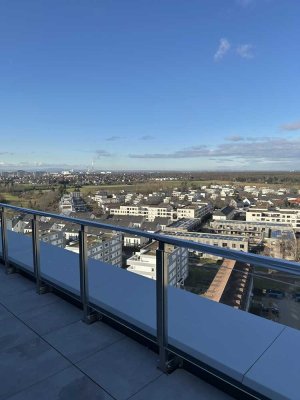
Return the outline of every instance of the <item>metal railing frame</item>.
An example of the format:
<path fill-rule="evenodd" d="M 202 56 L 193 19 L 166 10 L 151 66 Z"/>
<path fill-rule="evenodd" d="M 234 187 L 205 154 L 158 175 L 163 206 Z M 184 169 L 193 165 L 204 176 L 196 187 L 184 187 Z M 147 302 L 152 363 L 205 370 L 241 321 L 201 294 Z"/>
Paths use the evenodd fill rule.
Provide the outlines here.
<path fill-rule="evenodd" d="M 167 372 L 169 368 L 168 349 L 168 317 L 167 313 L 168 287 L 168 269 L 165 250 L 165 244 L 170 244 L 179 247 L 183 247 L 200 252 L 234 260 L 253 265 L 282 272 L 287 272 L 295 275 L 300 276 L 300 263 L 272 258 L 265 256 L 203 244 L 191 241 L 184 240 L 161 234 L 148 232 L 132 228 L 128 228 L 87 220 L 14 206 L 1 203 L 0 204 L 2 247 L 2 257 L 7 272 L 11 272 L 9 262 L 7 232 L 6 215 L 6 209 L 32 215 L 32 240 L 34 272 L 38 293 L 43 293 L 43 286 L 41 281 L 40 260 L 39 217 L 45 217 L 52 218 L 80 225 L 79 236 L 80 297 L 83 309 L 83 320 L 88 323 L 94 321 L 89 301 L 88 274 L 87 235 L 87 227 L 110 230 L 118 232 L 132 234 L 153 240 L 158 241 L 159 246 L 156 252 L 157 262 L 156 299 L 157 342 L 159 354 L 159 367 L 162 371 Z"/>

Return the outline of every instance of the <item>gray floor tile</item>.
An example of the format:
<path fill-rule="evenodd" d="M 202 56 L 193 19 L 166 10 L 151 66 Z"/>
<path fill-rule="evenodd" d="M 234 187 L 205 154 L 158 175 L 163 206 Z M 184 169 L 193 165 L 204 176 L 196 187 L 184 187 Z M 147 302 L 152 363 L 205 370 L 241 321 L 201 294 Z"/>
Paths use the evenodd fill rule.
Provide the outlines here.
<path fill-rule="evenodd" d="M 31 400 L 35 399 L 44 400 L 81 400 L 85 399 L 90 400 L 113 400 L 110 396 L 97 385 L 75 368 L 74 367 L 70 367 L 34 385 L 11 397 L 10 400 Z"/>
<path fill-rule="evenodd" d="M 130 398 L 130 400 L 153 400 L 151 399 L 160 400 L 170 399 L 183 400 L 230 400 L 232 398 L 216 388 L 195 376 L 183 370 L 177 370 L 169 375 L 164 374 L 148 385 L 135 395 Z"/>
<path fill-rule="evenodd" d="M 3 319 L 8 317 L 12 315 L 11 314 L 5 307 L 0 304 L 0 322 Z"/>
<path fill-rule="evenodd" d="M 38 295 L 34 289 L 29 291 L 22 292 L 15 294 L 11 295 L 7 295 L 6 297 L 1 299 L 1 303 L 7 307 L 12 312 L 16 315 L 18 315 L 24 312 L 29 311 L 33 309 L 37 309 L 41 307 L 55 302 L 59 300 L 59 298 L 53 294 L 47 293 L 42 295 Z"/>
<path fill-rule="evenodd" d="M 58 350 L 73 362 L 77 362 L 82 359 L 85 358 L 99 350 L 104 348 L 126 337 L 116 330 L 101 322 L 98 322 L 88 325 L 81 321 L 78 321 L 44 336 L 45 340 Z"/>
<path fill-rule="evenodd" d="M 73 305 L 63 300 L 59 299 L 59 300 L 51 304 L 41 307 L 19 314 L 19 318 L 21 319 L 29 326 L 35 331 L 41 335 L 44 335 L 50 332 L 63 327 L 81 319 L 82 317 L 82 311 Z"/>
<path fill-rule="evenodd" d="M 29 290 L 35 290 L 35 284 L 31 280 L 27 279 L 20 275 L 16 273 L 12 274 L 1 274 L 0 279 L 0 301 L 8 295 L 20 293 Z"/>
<path fill-rule="evenodd" d="M 120 400 L 126 399 L 138 391 L 147 384 L 162 374 L 157 368 L 157 355 L 146 348 L 130 339 L 127 338 L 114 344 L 86 359 L 76 364 L 97 383 L 106 390 L 114 397 Z"/>
<path fill-rule="evenodd" d="M 14 317 L 13 316 L 9 316 L 0 321 L 0 352 L 10 348 L 23 343 L 27 341 L 36 337 L 35 333 Z"/>
<path fill-rule="evenodd" d="M 0 399 L 4 399 L 11 395 L 36 383 L 68 367 L 71 364 L 61 356 L 47 344 L 39 338 L 34 338 L 34 339 L 10 348 L 6 350 L 0 351 Z"/>

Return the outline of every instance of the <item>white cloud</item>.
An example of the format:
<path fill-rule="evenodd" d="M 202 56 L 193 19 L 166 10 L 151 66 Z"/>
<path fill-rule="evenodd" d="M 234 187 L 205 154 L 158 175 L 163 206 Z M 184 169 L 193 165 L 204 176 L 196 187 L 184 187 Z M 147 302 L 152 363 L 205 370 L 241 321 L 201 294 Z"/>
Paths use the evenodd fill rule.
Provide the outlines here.
<path fill-rule="evenodd" d="M 225 138 L 225 140 L 229 141 L 236 142 L 244 140 L 244 139 L 245 138 L 240 135 L 232 135 Z"/>
<path fill-rule="evenodd" d="M 110 153 L 105 150 L 96 150 L 96 159 L 98 159 L 104 157 L 110 157 L 112 156 L 111 153 Z"/>
<path fill-rule="evenodd" d="M 214 60 L 217 61 L 221 60 L 226 54 L 230 49 L 231 45 L 229 41 L 225 38 L 221 38 L 220 41 L 219 46 L 215 54 L 214 55 Z"/>
<path fill-rule="evenodd" d="M 285 124 L 281 126 L 281 129 L 285 131 L 293 131 L 300 130 L 300 121 L 297 121 L 297 122 Z"/>
<path fill-rule="evenodd" d="M 237 45 L 236 51 L 239 56 L 243 58 L 250 59 L 254 57 L 253 51 L 254 47 L 253 45 L 249 44 L 242 44 L 238 46 Z"/>
<path fill-rule="evenodd" d="M 235 162 L 241 162 L 248 163 L 253 166 L 256 162 L 263 163 L 283 163 L 288 164 L 294 167 L 299 165 L 300 143 L 300 139 L 287 139 L 267 137 L 261 137 L 251 141 L 247 138 L 243 141 L 239 141 L 228 143 L 222 143 L 216 146 L 211 146 L 201 145 L 189 147 L 166 153 L 129 154 L 129 158 L 150 159 L 190 159 L 194 158 L 203 159 L 210 159 L 235 160 Z"/>

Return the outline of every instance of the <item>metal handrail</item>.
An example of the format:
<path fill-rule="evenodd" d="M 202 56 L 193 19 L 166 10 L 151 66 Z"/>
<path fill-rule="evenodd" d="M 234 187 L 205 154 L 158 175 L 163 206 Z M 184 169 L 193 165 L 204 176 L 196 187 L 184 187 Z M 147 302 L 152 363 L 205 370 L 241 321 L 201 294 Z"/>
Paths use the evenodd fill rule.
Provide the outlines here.
<path fill-rule="evenodd" d="M 80 295 L 83 311 L 83 320 L 88 323 L 93 322 L 97 317 L 92 311 L 89 299 L 88 270 L 87 241 L 87 232 L 86 227 L 88 226 L 100 229 L 107 229 L 124 233 L 128 233 L 158 241 L 159 245 L 156 255 L 157 265 L 156 294 L 156 314 L 157 342 L 159 357 L 159 367 L 163 372 L 168 372 L 170 366 L 174 367 L 174 360 L 169 359 L 170 354 L 177 354 L 169 348 L 168 339 L 168 267 L 167 254 L 165 250 L 165 243 L 213 255 L 283 272 L 288 272 L 300 276 L 300 263 L 293 262 L 224 248 L 198 243 L 191 241 L 179 239 L 162 234 L 151 233 L 132 228 L 128 228 L 76 218 L 45 212 L 0 203 L 2 252 L 2 257 L 7 273 L 13 272 L 13 268 L 10 268 L 8 249 L 6 215 L 5 209 L 9 209 L 32 215 L 32 244 L 34 275 L 36 280 L 37 292 L 41 294 L 47 291 L 47 286 L 43 286 L 43 282 L 41 278 L 40 267 L 39 217 L 48 217 L 57 219 L 80 225 L 79 232 L 80 245 L 79 250 Z"/>
<path fill-rule="evenodd" d="M 222 258 L 226 258 L 264 268 L 276 270 L 282 272 L 289 272 L 300 276 L 300 263 L 285 260 L 236 250 L 232 250 L 216 246 L 206 244 L 202 244 L 195 242 L 176 238 L 162 234 L 152 233 L 134 228 L 129 228 L 112 225 L 78 218 L 70 217 L 58 214 L 24 208 L 0 203 L 0 207 L 7 208 L 15 211 L 19 211 L 23 213 L 38 216 L 53 218 L 76 224 L 88 226 L 101 229 L 111 230 L 123 233 L 127 233 L 139 236 L 180 247 L 186 248 L 200 252 L 217 256 Z"/>

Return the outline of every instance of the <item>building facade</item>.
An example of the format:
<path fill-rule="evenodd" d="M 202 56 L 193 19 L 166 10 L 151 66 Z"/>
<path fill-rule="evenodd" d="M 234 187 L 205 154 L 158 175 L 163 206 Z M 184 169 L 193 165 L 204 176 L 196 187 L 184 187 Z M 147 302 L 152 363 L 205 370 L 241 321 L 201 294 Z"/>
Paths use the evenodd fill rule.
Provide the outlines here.
<path fill-rule="evenodd" d="M 243 236 L 225 235 L 213 234 L 209 233 L 189 232 L 171 232 L 166 230 L 162 232 L 164 234 L 168 236 L 174 236 L 184 240 L 188 240 L 193 241 L 198 243 L 207 244 L 213 246 L 217 246 L 234 250 L 247 252 L 249 248 L 249 239 Z M 200 256 L 207 258 L 220 259 L 219 257 L 212 255 L 198 252 Z"/>
<path fill-rule="evenodd" d="M 271 210 L 266 208 L 251 208 L 246 211 L 246 221 L 266 222 L 281 223 L 286 223 L 291 225 L 295 231 L 300 231 L 300 210 L 284 209 L 280 208 Z"/>
<path fill-rule="evenodd" d="M 158 248 L 158 242 L 152 242 L 137 252 L 127 260 L 128 271 L 141 275 L 150 279 L 156 280 L 156 251 Z M 180 286 L 184 284 L 184 282 L 188 275 L 188 253 L 187 249 L 181 248 L 175 248 L 172 246 L 165 244 L 165 251 L 166 257 L 165 262 L 168 262 L 169 280 L 169 285 L 174 286 Z"/>

